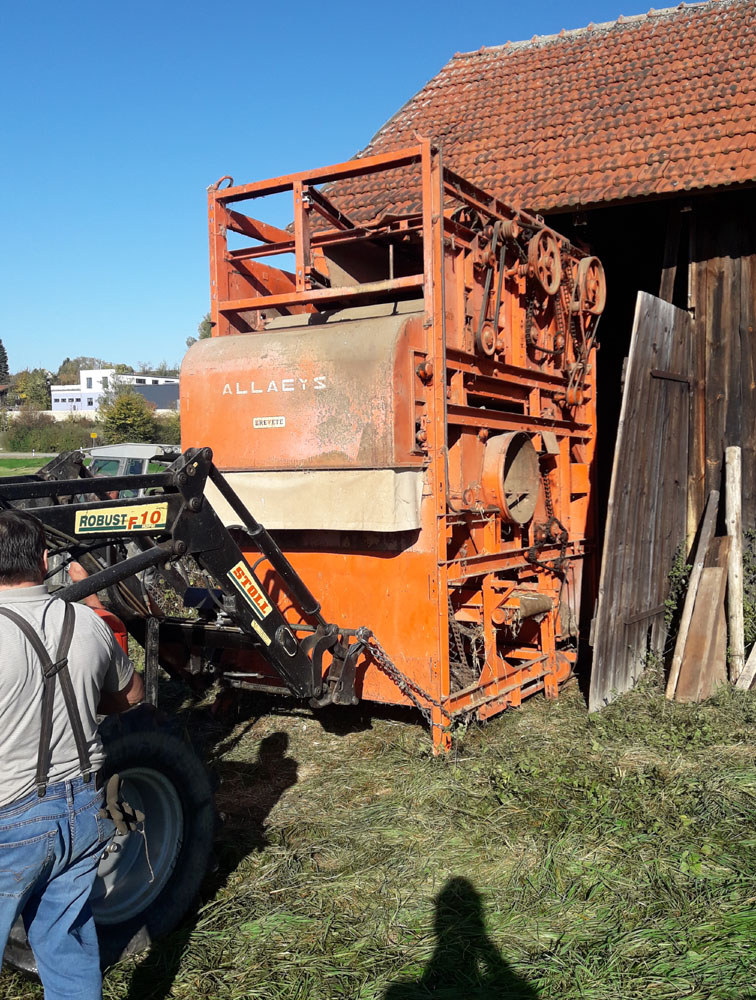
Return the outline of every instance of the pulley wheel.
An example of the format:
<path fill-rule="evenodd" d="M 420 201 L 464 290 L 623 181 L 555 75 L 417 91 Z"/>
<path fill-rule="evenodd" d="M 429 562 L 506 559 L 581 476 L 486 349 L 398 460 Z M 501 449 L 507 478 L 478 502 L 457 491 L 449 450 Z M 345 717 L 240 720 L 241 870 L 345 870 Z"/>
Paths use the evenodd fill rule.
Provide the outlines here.
<path fill-rule="evenodd" d="M 582 258 L 578 265 L 575 292 L 575 298 L 580 311 L 593 315 L 599 315 L 603 312 L 606 301 L 606 281 L 603 267 L 599 259 L 593 256 Z"/>
<path fill-rule="evenodd" d="M 535 512 L 541 481 L 538 455 L 530 437 L 525 432 L 513 432 L 492 437 L 487 441 L 483 461 L 482 490 L 485 503 L 489 506 L 498 507 L 504 519 L 519 524 L 528 523 Z"/>
<path fill-rule="evenodd" d="M 550 296 L 556 294 L 560 286 L 562 275 L 561 259 L 558 241 L 554 233 L 548 229 L 543 229 L 530 239 L 528 246 L 528 262 L 536 279 L 545 293 Z"/>
<path fill-rule="evenodd" d="M 477 352 L 489 357 L 494 355 L 496 348 L 496 333 L 492 324 L 485 322 L 480 330 L 475 332 L 475 344 Z"/>

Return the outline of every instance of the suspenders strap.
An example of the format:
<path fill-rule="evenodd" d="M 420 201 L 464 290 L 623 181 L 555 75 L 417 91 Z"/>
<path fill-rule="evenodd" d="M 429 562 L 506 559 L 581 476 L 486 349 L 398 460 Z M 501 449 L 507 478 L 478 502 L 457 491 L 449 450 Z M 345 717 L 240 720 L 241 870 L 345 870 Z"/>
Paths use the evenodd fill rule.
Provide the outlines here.
<path fill-rule="evenodd" d="M 59 677 L 66 708 L 77 749 L 81 771 L 85 781 L 89 781 L 91 774 L 91 763 L 86 739 L 68 667 L 68 653 L 73 635 L 76 614 L 72 605 L 66 603 L 62 633 L 54 663 L 40 638 L 28 621 L 9 608 L 0 606 L 0 615 L 14 622 L 30 643 L 41 661 L 44 685 L 42 701 L 40 738 L 35 779 L 38 795 L 44 796 L 47 784 L 56 678 Z"/>

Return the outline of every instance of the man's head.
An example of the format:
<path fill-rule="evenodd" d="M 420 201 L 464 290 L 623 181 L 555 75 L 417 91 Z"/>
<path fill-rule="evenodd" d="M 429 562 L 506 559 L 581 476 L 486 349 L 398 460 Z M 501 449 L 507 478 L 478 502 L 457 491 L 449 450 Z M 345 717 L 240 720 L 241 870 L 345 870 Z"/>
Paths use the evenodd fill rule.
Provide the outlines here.
<path fill-rule="evenodd" d="M 47 547 L 43 525 L 36 517 L 25 511 L 12 509 L 0 511 L 0 587 L 10 587 L 25 584 L 38 584 L 43 582 L 46 569 L 46 553 Z"/>

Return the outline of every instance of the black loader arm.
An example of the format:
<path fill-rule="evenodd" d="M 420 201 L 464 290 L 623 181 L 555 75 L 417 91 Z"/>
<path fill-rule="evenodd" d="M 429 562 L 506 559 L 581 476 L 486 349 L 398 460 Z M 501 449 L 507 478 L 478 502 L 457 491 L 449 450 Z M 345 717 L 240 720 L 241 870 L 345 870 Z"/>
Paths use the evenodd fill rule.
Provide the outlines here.
<path fill-rule="evenodd" d="M 280 676 L 291 693 L 299 697 L 350 703 L 354 696 L 352 676 L 358 652 L 363 651 L 369 632 L 339 629 L 323 620 L 320 606 L 269 533 L 256 521 L 213 463 L 210 448 L 188 449 L 166 471 L 135 476 L 60 479 L 56 477 L 74 471 L 86 475 L 81 465 L 62 456 L 55 460 L 51 478 L 19 477 L 0 483 L 0 503 L 4 506 L 32 506 L 52 539 L 64 538 L 83 548 L 110 540 L 135 541 L 140 551 L 56 592 L 58 597 L 76 602 L 150 567 L 167 568 L 168 564 L 190 554 L 224 595 L 224 610 Z M 240 520 L 261 556 L 270 563 L 296 605 L 317 624 L 307 637 L 300 642 L 204 494 L 209 478 Z M 326 648 L 334 655 L 332 691 L 324 696 L 321 660 Z M 102 499 L 116 491 L 148 489 L 151 495 L 122 499 Z M 82 490 L 92 490 L 96 482 L 97 498 L 82 499 Z M 340 636 L 356 636 L 357 642 L 343 646 Z"/>

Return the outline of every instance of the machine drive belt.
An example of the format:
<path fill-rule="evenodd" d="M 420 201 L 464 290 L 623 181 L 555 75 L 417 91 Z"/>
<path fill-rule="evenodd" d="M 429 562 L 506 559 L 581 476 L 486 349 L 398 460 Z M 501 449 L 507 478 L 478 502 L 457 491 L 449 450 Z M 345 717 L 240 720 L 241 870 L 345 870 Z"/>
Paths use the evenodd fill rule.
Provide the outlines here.
<path fill-rule="evenodd" d="M 91 765 L 87 743 L 68 667 L 68 654 L 74 631 L 75 613 L 72 605 L 66 603 L 63 627 L 54 663 L 41 640 L 29 622 L 15 612 L 6 607 L 0 607 L 0 615 L 14 622 L 23 633 L 34 649 L 42 664 L 44 687 L 42 701 L 42 713 L 36 775 L 35 779 L 38 795 L 43 796 L 46 789 L 49 764 L 49 753 L 52 734 L 52 721 L 56 681 L 59 675 L 65 704 L 76 746 L 81 772 L 86 782 L 90 779 Z"/>

